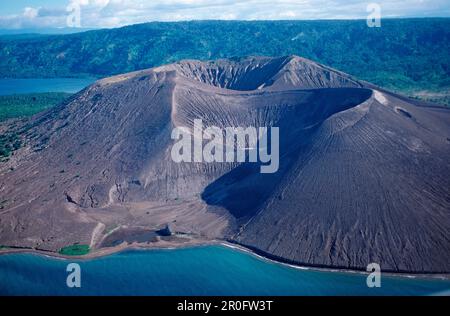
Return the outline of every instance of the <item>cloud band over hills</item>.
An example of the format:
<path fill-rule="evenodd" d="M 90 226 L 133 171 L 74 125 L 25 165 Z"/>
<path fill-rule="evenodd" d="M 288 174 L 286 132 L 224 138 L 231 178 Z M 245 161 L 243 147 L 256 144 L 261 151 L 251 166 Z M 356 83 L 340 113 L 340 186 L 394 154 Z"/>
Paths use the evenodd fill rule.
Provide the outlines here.
<path fill-rule="evenodd" d="M 0 28 L 13 29 L 19 29 L 62 28 L 67 27 L 67 18 L 71 10 L 67 11 L 69 5 L 80 7 L 81 27 L 90 28 L 116 27 L 151 21 L 170 21 L 215 19 L 220 20 L 278 20 L 301 19 L 365 19 L 368 14 L 366 9 L 370 1 L 350 0 L 351 1 L 311 0 L 215 0 L 210 1 L 202 0 L 157 0 L 153 1 L 135 0 L 84 0 L 56 1 L 45 0 L 34 1 L 32 6 L 26 6 L 20 7 L 21 3 L 11 4 L 3 4 L 0 10 Z M 405 1 L 387 0 L 375 2 L 382 7 L 382 14 L 383 18 L 396 17 L 426 17 L 437 16 L 446 17 L 450 16 L 450 8 L 446 0 L 409 0 Z"/>

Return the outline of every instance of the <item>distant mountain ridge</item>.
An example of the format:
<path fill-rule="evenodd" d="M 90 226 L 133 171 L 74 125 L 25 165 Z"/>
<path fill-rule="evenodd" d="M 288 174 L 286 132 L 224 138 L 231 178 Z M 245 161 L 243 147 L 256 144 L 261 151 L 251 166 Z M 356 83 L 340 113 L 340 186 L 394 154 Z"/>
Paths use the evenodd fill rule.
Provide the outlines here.
<path fill-rule="evenodd" d="M 253 55 L 276 56 L 296 54 L 333 67 L 356 77 L 376 84 L 385 88 L 430 99 L 434 97 L 445 103 L 450 101 L 450 18 L 428 18 L 424 19 L 382 19 L 382 28 L 368 28 L 365 20 L 341 21 L 204 21 L 161 23 L 157 22 L 136 25 L 115 29 L 96 30 L 77 34 L 28 37 L 15 39 L 11 36 L 0 39 L 0 77 L 53 77 L 92 76 L 103 77 L 153 67 L 186 59 L 196 59 L 203 60 Z"/>

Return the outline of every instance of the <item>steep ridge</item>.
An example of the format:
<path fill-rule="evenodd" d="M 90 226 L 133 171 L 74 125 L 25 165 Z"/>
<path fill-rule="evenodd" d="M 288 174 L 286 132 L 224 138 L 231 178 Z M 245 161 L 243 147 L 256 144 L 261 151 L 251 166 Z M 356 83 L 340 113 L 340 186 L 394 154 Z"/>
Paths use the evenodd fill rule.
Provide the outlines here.
<path fill-rule="evenodd" d="M 426 115 L 397 100 L 386 99 L 417 115 L 405 116 L 394 108 L 381 106 L 375 102 L 363 116 L 349 124 L 350 117 L 361 113 L 353 113 L 357 108 L 339 114 L 324 122 L 310 138 L 310 145 L 300 150 L 289 174 L 257 215 L 248 222 L 236 239 L 240 243 L 262 250 L 267 253 L 294 262 L 303 262 L 311 265 L 350 268 L 362 268 L 369 262 L 380 262 L 384 270 L 401 271 L 448 271 L 449 263 L 447 252 L 449 248 L 448 223 L 449 198 L 448 161 L 448 145 L 444 137 L 436 137 L 442 130 L 423 127 L 421 118 Z"/>
<path fill-rule="evenodd" d="M 8 162 L 0 164 L 0 199 L 5 202 L 0 213 L 0 244 L 52 250 L 77 242 L 99 247 L 102 239 L 117 229 L 150 231 L 171 222 L 178 231 L 205 238 L 227 239 L 278 259 L 308 265 L 363 269 L 371 262 L 378 262 L 384 270 L 416 272 L 450 272 L 449 201 L 450 114 L 447 109 L 418 106 L 411 101 L 384 92 L 337 71 L 296 56 L 275 58 L 253 57 L 205 62 L 187 61 L 100 80 L 58 107 L 9 127 L 23 135 L 27 142 Z M 181 126 L 192 127 L 194 119 L 202 119 L 205 126 L 230 127 L 280 127 L 280 168 L 275 174 L 261 174 L 257 163 L 177 163 L 171 160 L 172 128 Z"/>
<path fill-rule="evenodd" d="M 195 80 L 213 86 L 228 89 L 245 91 L 265 88 L 269 90 L 308 89 L 341 87 L 362 87 L 362 85 L 347 75 L 322 65 L 313 62 L 304 58 L 290 56 L 292 57 L 267 58 L 269 57 L 251 57 L 243 58 L 225 59 L 214 61 L 202 62 L 193 60 L 179 62 L 173 66 L 183 77 Z"/>

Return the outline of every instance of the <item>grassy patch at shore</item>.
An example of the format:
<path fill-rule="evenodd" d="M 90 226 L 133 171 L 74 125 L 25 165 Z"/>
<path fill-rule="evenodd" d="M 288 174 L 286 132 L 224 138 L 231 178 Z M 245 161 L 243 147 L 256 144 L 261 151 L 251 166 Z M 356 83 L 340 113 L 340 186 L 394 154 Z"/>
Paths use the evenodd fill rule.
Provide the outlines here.
<path fill-rule="evenodd" d="M 90 252 L 90 248 L 89 245 L 85 245 L 75 244 L 73 245 L 64 247 L 59 250 L 59 254 L 71 256 L 76 256 L 85 255 L 89 253 Z"/>

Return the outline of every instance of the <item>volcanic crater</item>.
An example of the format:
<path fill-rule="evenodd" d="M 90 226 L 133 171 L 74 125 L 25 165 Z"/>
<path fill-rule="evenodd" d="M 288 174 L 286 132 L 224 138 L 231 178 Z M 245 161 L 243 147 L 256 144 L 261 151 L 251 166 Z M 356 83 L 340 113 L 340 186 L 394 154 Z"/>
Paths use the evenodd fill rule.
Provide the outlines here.
<path fill-rule="evenodd" d="M 94 249 L 126 240 L 126 231 L 142 234 L 128 239 L 141 241 L 146 235 L 158 240 L 153 233 L 168 225 L 179 235 L 201 240 L 225 240 L 239 244 L 272 258 L 287 262 L 309 266 L 363 269 L 371 262 L 379 263 L 384 271 L 420 273 L 450 273 L 450 112 L 447 108 L 433 106 L 392 93 L 338 71 L 297 56 L 276 58 L 258 57 L 232 58 L 206 62 L 189 60 L 100 80 L 56 107 L 27 119 L 7 122 L 2 126 L 20 134 L 26 145 L 15 152 L 9 161 L 0 164 L 0 200 L 5 201 L 0 212 L 0 245 L 54 251 L 74 243 L 88 244 Z M 275 174 L 261 174 L 256 163 L 176 163 L 171 160 L 171 131 L 177 126 L 192 126 L 195 119 L 202 119 L 205 125 L 223 128 L 233 126 L 280 127 L 280 168 Z"/>

